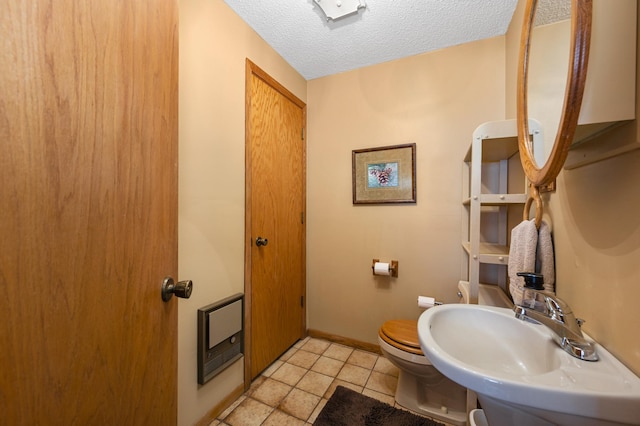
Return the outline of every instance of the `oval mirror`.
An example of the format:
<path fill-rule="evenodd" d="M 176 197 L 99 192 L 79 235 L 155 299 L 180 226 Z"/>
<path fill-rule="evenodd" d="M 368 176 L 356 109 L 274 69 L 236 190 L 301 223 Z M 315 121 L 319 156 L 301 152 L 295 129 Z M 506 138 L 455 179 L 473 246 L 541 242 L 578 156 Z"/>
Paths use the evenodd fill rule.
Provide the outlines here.
<path fill-rule="evenodd" d="M 536 187 L 548 185 L 556 178 L 564 163 L 577 126 L 586 78 L 591 30 L 592 0 L 526 0 L 519 55 L 517 90 L 517 115 L 518 137 L 521 163 L 529 181 Z M 562 49 L 562 41 L 549 43 L 544 41 L 548 34 L 539 29 L 535 30 L 537 22 L 536 15 L 548 12 L 552 15 L 563 14 L 562 10 L 570 8 L 570 21 L 565 24 L 569 31 L 568 48 Z M 557 52 L 564 52 L 563 62 L 569 66 L 561 70 L 555 70 L 555 74 L 560 76 L 561 83 L 559 87 L 551 79 L 533 80 L 532 70 L 539 68 L 533 62 L 551 62 L 551 56 Z M 530 118 L 542 122 L 545 145 L 542 152 L 535 152 L 529 133 L 528 123 Z M 536 117 L 528 111 L 539 111 L 538 114 L 547 117 Z M 560 93 L 554 96 L 553 91 L 554 85 Z M 570 7 L 563 8 L 564 2 L 570 2 Z"/>

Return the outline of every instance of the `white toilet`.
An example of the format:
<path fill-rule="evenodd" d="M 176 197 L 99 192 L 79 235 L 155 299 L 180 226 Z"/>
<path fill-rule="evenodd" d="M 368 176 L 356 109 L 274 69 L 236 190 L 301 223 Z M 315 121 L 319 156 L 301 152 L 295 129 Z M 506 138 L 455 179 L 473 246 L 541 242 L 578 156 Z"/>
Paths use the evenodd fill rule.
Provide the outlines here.
<path fill-rule="evenodd" d="M 417 320 L 391 320 L 384 323 L 379 330 L 378 341 L 383 355 L 399 369 L 399 375 L 395 399 L 398 404 L 410 410 L 450 424 L 463 426 L 467 424 L 466 402 L 467 392 L 465 388 L 452 381 L 440 373 L 429 361 L 422 351 L 419 343 L 417 329 Z"/>

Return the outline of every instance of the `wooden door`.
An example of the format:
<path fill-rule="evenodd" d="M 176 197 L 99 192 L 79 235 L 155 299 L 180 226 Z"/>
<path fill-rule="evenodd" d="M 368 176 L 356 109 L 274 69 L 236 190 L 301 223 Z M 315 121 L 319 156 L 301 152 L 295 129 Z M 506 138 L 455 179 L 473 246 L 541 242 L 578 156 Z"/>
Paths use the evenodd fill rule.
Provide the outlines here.
<path fill-rule="evenodd" d="M 177 423 L 177 299 L 162 303 L 160 289 L 164 276 L 177 274 L 177 0 L 3 0 L 0 4 L 0 274 L 2 324 L 0 328 L 0 423 L 8 425 L 172 425 Z"/>
<path fill-rule="evenodd" d="M 248 296 L 248 349 L 250 360 L 247 384 L 306 333 L 305 310 L 305 227 L 304 223 L 305 205 L 305 104 L 251 62 L 247 61 L 247 242 L 246 292 Z M 258 237 L 266 239 L 268 244 L 261 246 L 255 244 Z"/>

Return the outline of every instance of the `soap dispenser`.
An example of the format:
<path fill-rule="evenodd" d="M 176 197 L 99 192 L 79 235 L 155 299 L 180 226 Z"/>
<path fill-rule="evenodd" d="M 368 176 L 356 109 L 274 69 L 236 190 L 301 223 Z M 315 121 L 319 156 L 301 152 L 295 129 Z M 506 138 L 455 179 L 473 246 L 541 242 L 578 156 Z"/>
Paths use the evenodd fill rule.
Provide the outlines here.
<path fill-rule="evenodd" d="M 543 300 L 538 300 L 543 298 L 539 291 L 544 291 L 544 277 L 540 274 L 529 272 L 518 272 L 517 275 L 523 277 L 525 282 L 522 302 L 523 306 L 539 311 L 544 312 L 545 310 L 545 304 Z"/>

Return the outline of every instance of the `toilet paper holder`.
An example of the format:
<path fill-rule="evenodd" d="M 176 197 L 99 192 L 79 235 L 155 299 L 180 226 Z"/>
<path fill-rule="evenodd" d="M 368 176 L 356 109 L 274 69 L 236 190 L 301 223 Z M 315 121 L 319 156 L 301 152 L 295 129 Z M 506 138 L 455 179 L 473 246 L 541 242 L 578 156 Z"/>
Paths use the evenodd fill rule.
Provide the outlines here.
<path fill-rule="evenodd" d="M 398 261 L 396 260 L 391 260 L 390 264 L 389 262 L 388 273 L 389 274 L 385 274 L 392 277 L 398 277 Z M 380 262 L 379 259 L 373 259 L 372 262 L 372 271 L 373 275 L 382 275 L 376 273 L 376 268 L 375 270 L 376 263 Z"/>

